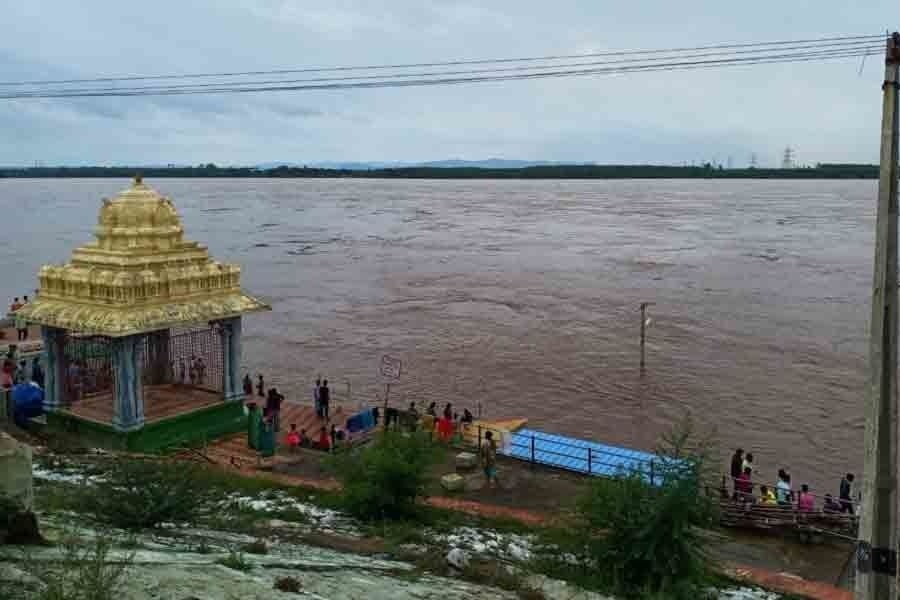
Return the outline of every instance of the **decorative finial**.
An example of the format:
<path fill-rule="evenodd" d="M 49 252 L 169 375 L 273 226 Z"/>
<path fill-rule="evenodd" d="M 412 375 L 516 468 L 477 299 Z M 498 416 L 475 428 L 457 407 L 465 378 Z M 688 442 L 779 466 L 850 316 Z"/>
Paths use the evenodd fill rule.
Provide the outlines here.
<path fill-rule="evenodd" d="M 134 177 L 134 185 L 141 185 L 142 183 L 142 177 L 140 174 L 136 174 Z"/>

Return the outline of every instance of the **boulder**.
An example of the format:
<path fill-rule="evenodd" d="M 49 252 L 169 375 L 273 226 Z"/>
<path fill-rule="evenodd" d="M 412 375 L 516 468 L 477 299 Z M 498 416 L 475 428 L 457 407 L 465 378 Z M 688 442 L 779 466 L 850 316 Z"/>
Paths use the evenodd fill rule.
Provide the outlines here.
<path fill-rule="evenodd" d="M 453 492 L 463 490 L 465 485 L 465 481 L 463 477 L 455 473 L 442 476 L 440 480 L 442 486 L 445 490 Z"/>
<path fill-rule="evenodd" d="M 4 432 L 0 432 L 0 494 L 16 503 L 27 512 L 33 508 L 32 457 L 32 452 L 29 446 L 19 442 Z"/>
<path fill-rule="evenodd" d="M 468 452 L 461 452 L 455 456 L 455 465 L 458 470 L 472 470 L 478 467 L 478 457 L 474 453 Z"/>
<path fill-rule="evenodd" d="M 470 560 L 467 552 L 459 548 L 452 548 L 446 556 L 446 560 L 449 565 L 457 570 L 461 570 L 468 566 Z"/>
<path fill-rule="evenodd" d="M 45 542 L 39 532 L 37 519 L 33 512 L 20 512 L 8 516 L 5 535 L 1 531 L 0 534 L 3 538 L 2 543 L 19 545 L 36 544 L 41 544 Z"/>

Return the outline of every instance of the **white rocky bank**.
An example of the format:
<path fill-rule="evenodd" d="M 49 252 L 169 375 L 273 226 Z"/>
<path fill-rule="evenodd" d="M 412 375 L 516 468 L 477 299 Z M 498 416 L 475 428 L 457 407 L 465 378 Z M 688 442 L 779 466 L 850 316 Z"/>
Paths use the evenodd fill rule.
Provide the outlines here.
<path fill-rule="evenodd" d="M 517 593 L 468 582 L 460 578 L 421 573 L 414 565 L 385 556 L 371 556 L 333 550 L 297 541 L 297 532 L 360 538 L 360 527 L 349 517 L 276 491 L 253 497 L 233 495 L 223 499 L 223 506 L 230 504 L 259 513 L 260 519 L 266 519 L 266 513 L 284 515 L 286 510 L 302 514 L 304 518 L 295 522 L 270 518 L 266 554 L 241 554 L 250 569 L 240 570 L 224 566 L 221 562 L 257 538 L 226 531 L 170 526 L 162 533 L 142 534 L 130 540 L 127 548 L 115 548 L 110 555 L 113 560 L 129 558 L 132 562 L 118 598 L 125 600 L 241 600 L 290 598 L 398 600 L 517 599 Z M 426 544 L 418 548 L 423 552 L 440 548 L 450 565 L 461 571 L 474 558 L 496 559 L 522 575 L 529 586 L 541 592 L 549 600 L 612 600 L 599 594 L 588 592 L 540 575 L 528 575 L 524 568 L 533 555 L 534 537 L 462 526 L 448 533 L 424 532 Z M 22 598 L 22 584 L 36 569 L 23 569 L 23 559 L 38 565 L 59 560 L 60 552 L 55 548 L 24 549 L 0 546 L 0 598 Z M 80 524 L 77 515 L 46 515 L 41 515 L 42 525 L 50 538 L 74 534 L 88 539 L 95 534 Z M 777 600 L 778 595 L 748 588 L 714 591 L 711 596 L 720 600 Z M 50 484 L 88 483 L 77 472 L 35 468 L 34 477 Z M 299 593 L 274 590 L 276 579 L 291 576 L 301 584 Z"/>

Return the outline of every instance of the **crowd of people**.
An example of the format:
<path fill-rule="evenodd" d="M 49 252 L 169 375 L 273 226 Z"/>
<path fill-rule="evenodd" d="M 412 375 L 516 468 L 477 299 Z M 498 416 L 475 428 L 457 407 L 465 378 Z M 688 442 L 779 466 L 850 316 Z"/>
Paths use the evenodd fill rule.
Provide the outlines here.
<path fill-rule="evenodd" d="M 753 453 L 744 453 L 743 449 L 737 448 L 732 456 L 730 470 L 733 487 L 732 500 L 766 506 L 777 506 L 795 508 L 801 512 L 816 512 L 817 508 L 816 495 L 811 492 L 807 483 L 801 484 L 799 490 L 794 489 L 790 475 L 785 468 L 778 469 L 777 480 L 772 486 L 765 484 L 757 484 L 753 481 L 756 470 Z M 840 482 L 837 500 L 831 493 L 826 493 L 822 499 L 821 510 L 828 513 L 856 514 L 853 492 L 854 477 L 853 473 L 847 473 Z M 723 483 L 723 496 L 727 497 L 728 493 Z"/>
<path fill-rule="evenodd" d="M 327 379 L 317 378 L 313 390 L 313 406 L 320 423 L 316 436 L 292 422 L 283 438 L 287 450 L 292 451 L 302 448 L 330 452 L 344 444 L 350 443 L 355 430 L 349 421 L 342 426 L 331 421 L 331 390 Z M 447 403 L 439 415 L 436 402 L 431 402 L 422 413 L 414 402 L 410 402 L 406 411 L 388 407 L 383 416 L 387 427 L 392 425 L 410 430 L 421 429 L 434 432 L 441 441 L 449 442 L 461 439 L 465 427 L 474 424 L 475 417 L 468 408 L 461 413 L 454 411 L 451 403 Z M 246 372 L 241 383 L 246 400 L 258 397 L 263 407 L 262 416 L 264 424 L 278 434 L 281 430 L 281 412 L 285 397 L 274 387 L 267 388 L 264 376 L 257 373 L 255 382 Z M 497 478 L 496 460 L 497 444 L 492 431 L 486 431 L 480 450 L 480 459 L 489 485 L 496 484 Z M 371 415 L 371 421 L 366 428 L 370 429 L 377 425 L 382 416 L 377 406 L 367 410 Z"/>

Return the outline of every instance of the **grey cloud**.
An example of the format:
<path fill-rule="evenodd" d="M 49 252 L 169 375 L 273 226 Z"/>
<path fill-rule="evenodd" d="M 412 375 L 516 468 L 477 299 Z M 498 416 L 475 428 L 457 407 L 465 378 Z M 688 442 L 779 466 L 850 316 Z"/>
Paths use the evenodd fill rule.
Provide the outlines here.
<path fill-rule="evenodd" d="M 207 96 L 0 102 L 0 124 L 9 143 L 0 145 L 0 164 L 47 162 L 251 163 L 269 161 L 367 160 L 404 161 L 495 156 L 555 160 L 618 162 L 687 162 L 731 157 L 739 165 L 753 153 L 772 165 L 785 145 L 797 146 L 801 161 L 875 161 L 878 155 L 880 60 L 869 58 L 861 77 L 858 63 L 844 62 L 412 89 Z M 677 3 L 660 0 L 636 0 L 631 2 L 506 0 L 494 2 L 419 0 L 305 2 L 284 0 L 184 1 L 158 0 L 150 11 L 144 5 L 103 0 L 75 3 L 32 0 L 4 6 L 5 21 L 13 24 L 0 41 L 0 80 L 239 70 L 532 55 L 882 32 L 886 24 L 899 21 L 900 7 L 894 1 L 874 0 L 863 6 L 841 0 L 735 3 L 707 0 Z"/>

